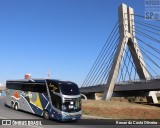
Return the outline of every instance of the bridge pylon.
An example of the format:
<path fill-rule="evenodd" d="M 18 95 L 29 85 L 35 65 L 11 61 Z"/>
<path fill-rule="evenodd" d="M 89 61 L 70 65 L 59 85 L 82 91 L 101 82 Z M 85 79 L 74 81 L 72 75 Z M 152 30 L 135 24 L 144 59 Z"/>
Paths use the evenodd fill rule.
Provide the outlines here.
<path fill-rule="evenodd" d="M 145 80 L 146 80 L 149 78 L 149 74 L 146 68 L 145 63 L 143 59 L 143 57 L 137 43 L 137 41 L 135 37 L 135 33 L 134 18 L 134 12 L 133 8 L 129 7 L 126 6 L 128 5 L 122 4 L 121 4 L 118 10 L 119 20 L 119 26 L 120 40 L 118 45 L 117 50 L 114 57 L 111 69 L 109 75 L 107 83 L 105 87 L 104 93 L 102 99 L 105 100 L 110 100 L 113 95 L 114 87 L 117 79 L 124 55 L 127 45 L 128 47 L 130 52 L 134 63 L 137 70 L 137 73 L 140 79 Z M 154 103 L 158 103 L 158 101 L 156 95 L 154 91 L 150 91 L 147 95 L 152 97 Z"/>

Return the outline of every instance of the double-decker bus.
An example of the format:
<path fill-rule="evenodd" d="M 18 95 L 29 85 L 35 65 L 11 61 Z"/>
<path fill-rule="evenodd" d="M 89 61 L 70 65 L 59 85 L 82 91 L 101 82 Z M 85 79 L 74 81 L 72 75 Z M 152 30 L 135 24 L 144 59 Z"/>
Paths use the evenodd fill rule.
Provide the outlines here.
<path fill-rule="evenodd" d="M 21 110 L 25 111 L 42 116 L 46 119 L 53 119 L 62 121 L 77 120 L 81 119 L 81 98 L 78 86 L 74 83 L 69 81 L 62 81 L 51 79 L 26 79 L 22 80 L 8 80 L 6 83 L 6 93 L 5 104 L 16 110 Z"/>

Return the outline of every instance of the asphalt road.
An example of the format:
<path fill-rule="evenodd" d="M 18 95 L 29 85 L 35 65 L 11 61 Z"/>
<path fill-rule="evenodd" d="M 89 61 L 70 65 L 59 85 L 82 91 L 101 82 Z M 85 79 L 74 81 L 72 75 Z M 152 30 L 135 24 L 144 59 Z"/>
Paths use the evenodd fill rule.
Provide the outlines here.
<path fill-rule="evenodd" d="M 11 128 L 9 127 L 16 128 L 22 128 L 20 127 L 27 128 L 59 128 L 98 128 L 96 127 L 101 128 L 143 128 L 143 127 L 147 128 L 151 128 L 151 127 L 155 128 L 159 128 L 160 126 L 156 125 L 124 125 L 100 125 L 109 120 L 94 120 L 88 119 L 82 120 L 84 119 L 74 122 L 63 123 L 52 120 L 46 120 L 42 117 L 25 112 L 21 111 L 17 111 L 10 109 L 12 108 L 6 107 L 4 105 L 4 97 L 0 97 L 0 119 L 15 119 L 13 120 L 20 119 L 35 119 L 42 120 L 46 122 L 46 124 L 52 124 L 50 125 L 32 126 L 17 126 L 19 125 L 13 126 L 15 125 L 9 126 L 2 126 L 1 124 L 0 128 Z M 98 123 L 99 125 L 97 125 Z"/>

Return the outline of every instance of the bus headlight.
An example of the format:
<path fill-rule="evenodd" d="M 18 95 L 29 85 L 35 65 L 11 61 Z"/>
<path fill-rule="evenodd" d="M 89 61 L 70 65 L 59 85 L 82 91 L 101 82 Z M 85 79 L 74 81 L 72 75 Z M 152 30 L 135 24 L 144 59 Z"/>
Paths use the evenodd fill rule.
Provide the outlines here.
<path fill-rule="evenodd" d="M 69 116 L 71 114 L 67 113 L 66 112 L 66 116 Z"/>

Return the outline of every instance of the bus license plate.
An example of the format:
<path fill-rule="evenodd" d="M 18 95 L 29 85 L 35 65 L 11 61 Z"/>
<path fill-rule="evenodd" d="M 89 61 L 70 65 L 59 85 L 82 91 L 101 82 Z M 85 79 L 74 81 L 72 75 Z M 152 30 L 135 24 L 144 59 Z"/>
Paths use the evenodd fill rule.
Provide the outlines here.
<path fill-rule="evenodd" d="M 75 116 L 73 119 L 72 117 L 72 120 L 76 120 Z"/>

